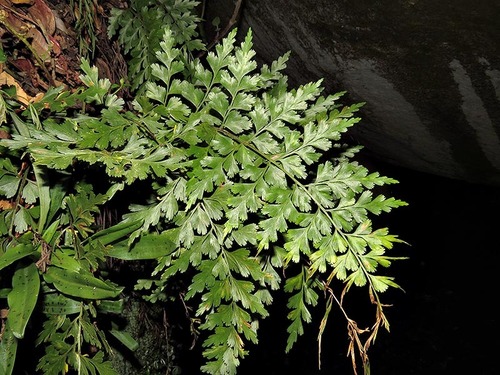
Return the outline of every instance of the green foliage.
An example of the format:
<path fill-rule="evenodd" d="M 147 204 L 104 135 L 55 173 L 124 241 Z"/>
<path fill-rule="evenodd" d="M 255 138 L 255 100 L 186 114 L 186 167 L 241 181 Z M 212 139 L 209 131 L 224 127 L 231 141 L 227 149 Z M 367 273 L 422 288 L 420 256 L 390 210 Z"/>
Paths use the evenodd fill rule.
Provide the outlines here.
<path fill-rule="evenodd" d="M 110 334 L 132 349 L 137 346 L 129 335 L 100 327 L 98 316 L 119 313 L 123 287 L 106 278 L 106 262 L 114 257 L 123 261 L 156 261 L 156 266 L 149 279 L 137 279 L 135 290 L 143 292 L 146 300 L 159 304 L 174 296 L 167 294 L 174 275 L 192 274 L 184 297 L 194 308 L 202 333 L 205 363 L 200 370 L 210 374 L 236 374 L 240 361 L 247 355 L 246 342 L 258 343 L 259 321 L 268 316 L 274 290 L 282 289 L 289 294 L 289 336 L 285 351 L 289 351 L 312 318 L 311 309 L 317 305 L 321 295 L 330 295 L 325 322 L 333 299 L 332 283 L 344 284 L 343 296 L 353 286 L 367 288 L 376 309 L 376 321 L 359 355 L 366 363 L 366 352 L 380 325 L 388 326 L 378 294 L 397 286 L 392 277 L 381 274 L 379 266 L 387 268 L 395 258 L 385 254 L 400 240 L 385 228 L 373 229 L 371 217 L 407 204 L 402 201 L 372 193 L 375 187 L 398 182 L 370 171 L 352 159 L 361 148 L 340 143 L 343 134 L 361 119 L 354 116 L 362 104 L 343 106 L 340 102 L 343 93 L 322 96 L 321 80 L 289 90 L 284 71 L 288 55 L 259 68 L 255 61 L 251 30 L 238 45 L 235 29 L 201 61 L 190 53 L 201 45 L 196 41 L 194 1 L 157 1 L 134 1 L 128 9 L 114 12 L 111 33 L 116 33 L 132 57 L 130 68 L 137 94 L 130 112 L 107 79 L 98 79 L 97 69 L 82 61 L 81 90 L 71 93 L 51 88 L 41 101 L 22 107 L 9 90 L 2 91 L 10 138 L 0 140 L 0 204 L 0 253 L 1 287 L 8 290 L 6 305 L 9 311 L 0 344 L 0 356 L 6 375 L 13 372 L 17 344 L 35 311 L 44 316 L 36 344 L 45 351 L 37 366 L 43 374 L 66 373 L 70 368 L 80 374 L 115 374 L 108 359 L 112 351 L 107 340 Z M 104 228 L 98 220 L 109 205 L 122 207 L 120 221 Z M 351 344 L 361 342 L 349 319 Z"/>
<path fill-rule="evenodd" d="M 89 56 L 93 55 L 96 49 L 96 42 L 97 38 L 96 35 L 99 27 L 97 26 L 98 22 L 97 9 L 97 3 L 92 0 L 70 0 L 69 2 L 72 15 L 75 21 L 75 30 L 79 38 L 79 53 L 83 56 Z"/>
<path fill-rule="evenodd" d="M 157 62 L 156 51 L 166 29 L 171 30 L 177 43 L 184 50 L 190 52 L 204 47 L 200 40 L 195 38 L 199 35 L 196 29 L 200 20 L 196 15 L 195 9 L 199 2 L 190 0 L 130 0 L 126 9 L 113 8 L 108 29 L 109 38 L 118 35 L 118 40 L 123 46 L 125 53 L 130 55 L 129 66 L 129 78 L 133 89 L 137 89 L 141 84 L 152 78 L 152 64 Z"/>
<path fill-rule="evenodd" d="M 139 226 L 135 223 L 123 223 L 97 232 L 96 216 L 100 214 L 100 207 L 111 199 L 120 188 L 120 184 L 110 183 L 106 191 L 100 193 L 87 181 L 88 177 L 75 164 L 69 171 L 51 170 L 32 158 L 31 149 L 41 151 L 48 146 L 57 148 L 72 138 L 75 126 L 84 112 L 78 113 L 74 118 L 64 117 L 67 111 L 86 102 L 98 102 L 100 97 L 96 87 L 106 92 L 111 88 L 107 81 L 95 85 L 91 73 L 82 80 L 90 83 L 91 88 L 71 94 L 50 88 L 42 101 L 24 107 L 17 104 L 11 92 L 3 90 L 2 95 L 6 104 L 5 110 L 11 121 L 7 122 L 12 139 L 2 139 L 0 181 L 1 206 L 0 255 L 1 287 L 8 291 L 6 296 L 7 318 L 2 330 L 0 352 L 4 374 L 10 374 L 14 371 L 18 339 L 22 339 L 33 315 L 42 315 L 46 318 L 36 344 L 46 352 L 40 359 L 38 367 L 44 374 L 64 374 L 71 368 L 82 374 L 115 374 L 104 355 L 111 352 L 105 332 L 97 326 L 97 314 L 117 314 L 123 287 L 103 278 L 99 270 L 105 261 L 110 243 L 124 239 Z M 41 123 L 38 116 L 46 106 L 54 114 Z M 106 102 L 110 108 L 118 102 L 112 93 Z M 85 62 L 81 68 L 90 73 L 95 72 Z M 99 349 L 95 355 L 90 352 L 93 347 Z"/>

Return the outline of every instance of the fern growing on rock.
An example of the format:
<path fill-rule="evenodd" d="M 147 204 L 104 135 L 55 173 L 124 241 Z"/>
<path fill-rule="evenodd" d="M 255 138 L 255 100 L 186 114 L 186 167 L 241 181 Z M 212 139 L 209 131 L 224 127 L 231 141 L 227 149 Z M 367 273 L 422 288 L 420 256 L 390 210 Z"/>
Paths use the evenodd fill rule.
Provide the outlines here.
<path fill-rule="evenodd" d="M 269 65 L 257 66 L 251 31 L 237 44 L 235 29 L 201 60 L 193 57 L 193 48 L 185 48 L 193 33 L 184 34 L 164 26 L 153 58 L 140 57 L 141 39 L 132 38 L 126 20 L 114 19 L 118 32 L 122 26 L 121 41 L 133 56 L 131 71 L 139 74 L 135 82 L 138 94 L 128 111 L 108 80 L 98 78 L 97 69 L 82 61 L 82 89 L 74 94 L 52 88 L 39 103 L 8 111 L 9 138 L 1 140 L 0 187 L 2 210 L 0 269 L 12 277 L 12 285 L 2 278 L 9 311 L 0 347 L 0 358 L 5 359 L 5 373 L 12 373 L 17 343 L 34 310 L 40 308 L 46 319 L 36 344 L 46 348 L 38 367 L 44 374 L 62 374 L 70 367 L 79 373 L 115 373 L 107 359 L 112 350 L 106 339 L 111 334 L 132 348 L 134 339 L 95 326 L 98 314 L 119 312 L 122 287 L 104 277 L 103 262 L 109 258 L 138 261 L 155 260 L 155 268 L 150 277 L 137 280 L 135 288 L 151 303 L 161 303 L 169 298 L 168 286 L 176 275 L 192 274 L 184 299 L 193 306 L 202 333 L 205 363 L 200 370 L 209 374 L 236 374 L 241 360 L 247 355 L 246 343 L 259 343 L 259 320 L 267 318 L 274 291 L 281 289 L 288 293 L 288 352 L 311 320 L 311 309 L 317 305 L 320 293 L 328 296 L 325 320 L 335 300 L 343 310 L 342 297 L 352 286 L 367 288 L 375 310 L 375 321 L 363 345 L 355 321 L 347 319 L 354 369 L 356 349 L 367 364 L 367 350 L 381 326 L 389 327 L 379 295 L 397 284 L 379 270 L 397 259 L 386 254 L 396 243 L 404 242 L 384 228 L 373 228 L 371 217 L 407 204 L 401 200 L 372 193 L 374 187 L 398 182 L 370 171 L 352 159 L 362 148 L 341 143 L 342 135 L 361 118 L 354 116 L 362 104 L 343 106 L 340 102 L 343 92 L 324 96 L 320 80 L 290 90 L 285 73 L 287 54 Z M 102 207 L 114 202 L 118 193 L 127 197 L 127 204 L 118 223 L 105 229 L 96 223 Z M 27 289 L 17 281 L 26 277 L 35 293 L 27 297 Z M 8 109 L 15 105 L 15 96 L 4 92 Z M 336 296 L 331 286 L 335 283 L 343 285 L 342 296 Z M 137 0 L 137 9 L 158 15 Z M 97 171 L 106 177 L 96 181 L 91 176 Z M 97 354 L 84 351 L 87 343 Z M 175 1 L 188 7 L 193 2 Z"/>

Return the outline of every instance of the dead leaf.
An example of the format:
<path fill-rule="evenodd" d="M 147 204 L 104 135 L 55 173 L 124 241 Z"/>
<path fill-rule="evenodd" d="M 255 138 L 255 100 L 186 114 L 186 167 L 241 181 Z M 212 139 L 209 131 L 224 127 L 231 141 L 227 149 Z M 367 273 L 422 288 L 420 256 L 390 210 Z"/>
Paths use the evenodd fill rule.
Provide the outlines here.
<path fill-rule="evenodd" d="M 49 39 L 52 47 L 52 51 L 54 55 L 55 56 L 56 56 L 60 55 L 62 51 L 61 46 L 58 40 L 54 37 L 49 35 Z"/>
<path fill-rule="evenodd" d="M 40 59 L 42 61 L 47 61 L 50 57 L 50 51 L 51 49 L 47 42 L 47 40 L 39 30 L 35 28 L 31 28 L 26 34 L 26 38 L 31 38 L 31 45 L 36 54 Z"/>
<path fill-rule="evenodd" d="M 13 4 L 32 4 L 34 0 L 11 0 L 9 1 Z"/>
<path fill-rule="evenodd" d="M 42 29 L 47 37 L 54 34 L 56 29 L 56 23 L 54 15 L 52 11 L 45 2 L 44 0 L 34 0 L 34 4 L 28 8 L 28 12 L 31 17 L 36 24 Z"/>
<path fill-rule="evenodd" d="M 15 14 L 10 7 L 3 4 L 2 0 L 0 0 L 0 6 L 1 4 L 0 13 L 0 25 L 2 25 L 11 33 L 17 35 L 23 35 L 29 27 L 34 25 L 29 25 L 21 19 Z"/>
<path fill-rule="evenodd" d="M 6 72 L 4 71 L 0 73 L 0 85 L 15 86 L 16 90 L 17 100 L 22 103 L 26 105 L 30 104 L 31 97 L 27 94 L 26 93 L 15 79 L 10 75 Z"/>
<path fill-rule="evenodd" d="M 44 93 L 42 92 L 38 92 L 35 96 L 30 99 L 30 103 L 36 103 L 42 100 L 44 96 Z M 57 83 L 56 86 L 58 86 Z"/>
<path fill-rule="evenodd" d="M 0 129 L 0 139 L 10 139 L 11 137 L 9 133 L 7 131 L 3 130 Z M 2 206 L 2 202 L 7 202 L 5 201 L 1 201 L 0 199 L 0 209 L 4 208 Z"/>
<path fill-rule="evenodd" d="M 8 315 L 9 311 L 9 309 L 0 309 L 0 319 L 6 319 Z"/>
<path fill-rule="evenodd" d="M 11 62 L 19 71 L 24 72 L 30 74 L 31 71 L 36 69 L 32 61 L 26 58 L 18 58 L 11 61 Z"/>
<path fill-rule="evenodd" d="M 0 210 L 12 209 L 15 205 L 14 203 L 6 200 L 0 200 Z"/>
<path fill-rule="evenodd" d="M 70 32 L 67 28 L 63 20 L 56 14 L 55 15 L 55 19 L 56 29 L 58 30 L 64 34 L 69 34 Z"/>

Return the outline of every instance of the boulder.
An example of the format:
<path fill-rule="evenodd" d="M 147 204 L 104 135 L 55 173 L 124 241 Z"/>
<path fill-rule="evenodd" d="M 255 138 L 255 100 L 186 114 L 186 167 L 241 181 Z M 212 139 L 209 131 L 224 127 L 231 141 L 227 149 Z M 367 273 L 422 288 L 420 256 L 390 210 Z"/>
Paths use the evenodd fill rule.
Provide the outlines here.
<path fill-rule="evenodd" d="M 254 47 L 261 62 L 269 63 L 290 50 L 291 55 L 285 72 L 292 87 L 322 78 L 326 93 L 346 91 L 345 103 L 367 102 L 360 112 L 361 121 L 349 131 L 348 141 L 365 146 L 366 155 L 397 166 L 446 177 L 489 185 L 500 185 L 500 21 L 500 2 L 496 0 L 446 0 L 442 1 L 426 0 L 300 0 L 254 0 L 244 2 L 238 25 L 239 37 L 243 37 L 249 28 L 253 30 Z M 224 14 L 229 20 L 238 1 L 216 0 L 210 3 L 224 23 Z M 217 14 L 208 8 L 205 19 L 209 20 Z"/>

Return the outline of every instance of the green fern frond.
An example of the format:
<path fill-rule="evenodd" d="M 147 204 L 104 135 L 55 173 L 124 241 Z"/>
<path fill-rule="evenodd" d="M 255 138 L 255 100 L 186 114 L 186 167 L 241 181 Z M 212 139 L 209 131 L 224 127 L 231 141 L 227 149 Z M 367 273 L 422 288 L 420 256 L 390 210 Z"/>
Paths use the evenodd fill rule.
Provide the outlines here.
<path fill-rule="evenodd" d="M 372 193 L 373 188 L 398 181 L 372 173 L 353 159 L 362 147 L 341 144 L 342 136 L 361 119 L 355 115 L 362 104 L 341 105 L 342 93 L 324 96 L 321 79 L 289 90 L 284 72 L 288 55 L 258 69 L 250 30 L 239 43 L 235 28 L 206 57 L 206 65 L 191 55 L 196 48 L 204 48 L 195 40 L 197 18 L 193 12 L 196 2 L 185 0 L 132 0 L 128 9 L 114 11 L 109 29 L 130 55 L 130 79 L 137 94 L 130 112 L 116 96 L 108 79 L 98 79 L 97 69 L 82 61 L 82 89 L 73 93 L 49 92 L 44 101 L 13 114 L 11 139 L 0 139 L 0 144 L 9 156 L 0 160 L 0 194 L 9 200 L 0 220 L 0 234 L 8 249 L 4 266 L 39 253 L 55 260 L 40 263 L 49 269 L 37 275 L 59 292 L 53 300 L 63 304 L 61 318 L 48 317 L 38 341 L 47 348 L 38 368 L 47 374 L 64 372 L 67 365 L 84 373 L 112 373 L 104 354 L 108 352 L 104 334 L 90 323 L 97 315 L 95 299 L 116 298 L 123 288 L 99 277 L 98 269 L 108 255 L 138 260 L 158 260 L 150 279 L 137 280 L 136 290 L 148 292 L 146 299 L 153 303 L 168 300 L 167 290 L 175 276 L 191 273 L 183 299 L 192 305 L 202 333 L 205 363 L 200 370 L 210 374 L 235 374 L 241 361 L 247 354 L 246 343 L 258 343 L 259 320 L 267 318 L 274 291 L 281 288 L 288 293 L 289 324 L 286 351 L 290 351 L 312 316 L 312 310 L 333 282 L 344 286 L 344 294 L 353 286 L 367 288 L 380 320 L 384 320 L 379 294 L 398 286 L 391 277 L 379 273 L 399 258 L 386 255 L 396 243 L 403 243 L 385 228 L 375 229 L 370 218 L 407 204 L 401 200 Z M 96 221 L 100 208 L 122 190 L 130 195 L 119 223 L 109 228 L 99 228 Z M 80 348 L 85 342 L 101 350 L 91 358 Z M 38 114 L 44 109 L 59 114 L 42 120 Z M 94 170 L 107 179 L 93 181 Z M 26 159 L 35 172 L 23 171 Z M 54 175 L 65 184 L 43 179 Z"/>
<path fill-rule="evenodd" d="M 117 36 L 118 42 L 123 46 L 125 54 L 130 55 L 129 68 L 128 74 L 132 89 L 136 90 L 145 82 L 151 80 L 153 72 L 153 64 L 157 62 L 156 50 L 162 41 L 165 30 L 170 30 L 174 38 L 174 43 L 190 52 L 203 49 L 204 47 L 201 41 L 197 39 L 198 35 L 197 29 L 200 19 L 196 14 L 195 9 L 199 2 L 190 0 L 131 0 L 128 7 L 124 9 L 113 8 L 107 33 L 110 38 Z"/>

